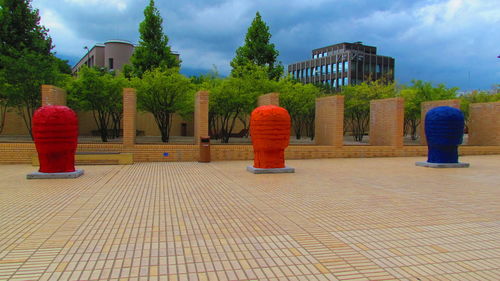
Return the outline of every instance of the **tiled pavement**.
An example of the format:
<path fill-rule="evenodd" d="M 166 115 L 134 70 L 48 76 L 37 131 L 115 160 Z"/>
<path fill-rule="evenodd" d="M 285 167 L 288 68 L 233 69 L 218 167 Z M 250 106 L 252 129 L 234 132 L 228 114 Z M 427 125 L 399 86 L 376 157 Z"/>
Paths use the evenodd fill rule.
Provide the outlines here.
<path fill-rule="evenodd" d="M 26 165 L 0 165 L 0 280 L 29 280 L 303 280 L 500 280 L 500 156 L 462 156 L 461 161 L 472 163 L 469 169 L 432 169 L 413 166 L 420 158 L 330 159 L 288 161 L 287 164 L 296 168 L 296 174 L 253 175 L 244 170 L 249 161 L 202 163 L 139 163 L 129 166 L 84 166 L 85 176 L 72 180 L 25 180 L 25 175 L 35 169 Z"/>

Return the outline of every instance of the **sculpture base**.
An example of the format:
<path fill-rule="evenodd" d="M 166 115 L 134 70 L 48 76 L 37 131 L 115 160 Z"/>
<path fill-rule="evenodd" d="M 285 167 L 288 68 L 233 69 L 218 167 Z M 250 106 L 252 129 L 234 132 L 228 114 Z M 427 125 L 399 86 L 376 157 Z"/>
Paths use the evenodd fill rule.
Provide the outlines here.
<path fill-rule="evenodd" d="M 247 171 L 248 171 L 255 174 L 265 174 L 284 173 L 294 173 L 295 171 L 295 169 L 291 167 L 286 166 L 283 168 L 256 168 L 252 166 L 247 166 Z"/>
<path fill-rule="evenodd" d="M 26 178 L 29 179 L 62 179 L 75 178 L 79 177 L 84 174 L 84 170 L 78 169 L 73 172 L 53 173 L 34 172 L 29 174 L 27 174 Z"/>
<path fill-rule="evenodd" d="M 420 161 L 415 163 L 416 166 L 426 167 L 435 168 L 467 168 L 471 165 L 468 163 L 433 163 L 424 161 Z"/>

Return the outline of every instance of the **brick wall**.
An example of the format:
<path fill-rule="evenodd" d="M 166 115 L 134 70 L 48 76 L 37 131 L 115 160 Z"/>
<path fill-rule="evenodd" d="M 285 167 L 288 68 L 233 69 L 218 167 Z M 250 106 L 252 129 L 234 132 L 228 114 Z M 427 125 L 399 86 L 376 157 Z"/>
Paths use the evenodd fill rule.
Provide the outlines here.
<path fill-rule="evenodd" d="M 42 106 L 49 105 L 66 105 L 66 91 L 60 88 L 50 85 L 42 85 L 41 88 Z"/>
<path fill-rule="evenodd" d="M 422 102 L 421 107 L 421 113 L 420 134 L 420 143 L 423 145 L 427 145 L 425 134 L 425 116 L 427 112 L 433 108 L 441 106 L 448 106 L 460 109 L 460 100 L 458 99 L 451 99 L 449 100 L 444 100 L 434 101 Z"/>
<path fill-rule="evenodd" d="M 469 136 L 468 145 L 493 145 L 500 146 L 500 102 L 492 102 L 490 103 L 480 103 L 470 104 L 469 111 L 470 109 L 470 116 L 468 124 L 468 132 Z"/>
<path fill-rule="evenodd" d="M 209 108 L 209 93 L 205 91 L 200 91 L 196 93 L 195 103 L 194 122 L 194 140 L 195 144 L 199 144 L 200 140 L 200 137 L 205 137 L 209 136 L 209 126 L 208 122 L 209 122 L 208 118 Z"/>
<path fill-rule="evenodd" d="M 161 134 L 153 114 L 149 112 L 137 111 L 136 125 L 136 129 L 142 133 L 147 136 L 160 136 Z M 178 114 L 172 114 L 172 124 L 170 132 L 170 136 L 181 136 L 183 131 L 182 124 L 186 124 L 187 128 L 187 136 L 193 136 L 194 132 L 194 120 L 185 120 Z"/>
<path fill-rule="evenodd" d="M 267 105 L 274 105 L 279 106 L 279 93 L 267 93 L 269 94 L 262 95 L 258 97 L 258 106 Z"/>
<path fill-rule="evenodd" d="M 343 130 L 344 108 L 344 96 L 330 96 L 316 99 L 315 124 L 315 143 L 318 145 L 325 145 L 341 147 L 343 144 Z"/>
<path fill-rule="evenodd" d="M 136 132 L 136 118 L 137 114 L 136 107 L 136 93 L 135 89 L 131 88 L 124 88 L 123 91 L 123 145 L 126 147 L 131 147 L 135 144 Z"/>
<path fill-rule="evenodd" d="M 404 116 L 404 98 L 390 98 L 388 99 L 372 100 L 370 103 L 370 128 L 369 133 L 370 145 L 381 146 L 403 146 Z"/>

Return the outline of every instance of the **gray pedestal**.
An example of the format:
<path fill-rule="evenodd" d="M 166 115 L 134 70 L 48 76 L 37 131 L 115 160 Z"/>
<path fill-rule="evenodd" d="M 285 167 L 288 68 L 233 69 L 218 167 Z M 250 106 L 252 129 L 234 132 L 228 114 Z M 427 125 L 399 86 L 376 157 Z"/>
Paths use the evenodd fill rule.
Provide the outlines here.
<path fill-rule="evenodd" d="M 471 165 L 468 163 L 432 163 L 424 161 L 420 161 L 415 163 L 416 166 L 426 167 L 435 168 L 467 168 Z"/>
<path fill-rule="evenodd" d="M 295 171 L 295 169 L 291 167 L 285 166 L 285 168 L 270 168 L 266 169 L 262 168 L 256 168 L 252 166 L 247 166 L 247 171 L 248 171 L 255 174 L 265 174 L 284 173 L 294 173 Z"/>
<path fill-rule="evenodd" d="M 78 169 L 73 172 L 57 173 L 52 173 L 32 172 L 34 173 L 27 174 L 26 178 L 29 179 L 61 179 L 76 178 L 84 174 L 84 170 Z"/>

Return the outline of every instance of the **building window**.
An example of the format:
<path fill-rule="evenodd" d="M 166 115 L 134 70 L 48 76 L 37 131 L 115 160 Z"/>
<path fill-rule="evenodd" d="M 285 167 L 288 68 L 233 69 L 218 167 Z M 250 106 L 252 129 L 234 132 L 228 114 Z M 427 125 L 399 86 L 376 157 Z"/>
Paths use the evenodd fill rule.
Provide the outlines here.
<path fill-rule="evenodd" d="M 341 73 L 343 72 L 343 64 L 344 63 L 340 62 L 338 64 L 338 72 Z"/>
<path fill-rule="evenodd" d="M 344 72 L 348 72 L 348 64 L 349 64 L 347 60 L 345 63 L 344 61 Z"/>
<path fill-rule="evenodd" d="M 113 62 L 114 64 L 113 58 L 109 58 L 108 63 L 109 61 L 109 69 L 111 70 L 115 69 L 114 68 Z"/>
<path fill-rule="evenodd" d="M 342 84 L 342 80 L 343 79 L 339 78 L 337 80 L 337 87 L 340 87 Z"/>
<path fill-rule="evenodd" d="M 324 67 L 322 64 L 320 67 L 320 74 L 324 74 L 325 72 L 324 71 Z"/>
<path fill-rule="evenodd" d="M 376 73 L 381 73 L 381 66 L 382 65 L 378 64 L 376 66 Z"/>
<path fill-rule="evenodd" d="M 346 86 L 348 85 L 348 77 L 346 77 L 342 80 L 344 80 L 343 85 Z"/>
<path fill-rule="evenodd" d="M 329 74 L 330 72 L 330 68 L 331 66 L 330 65 L 326 65 L 326 73 Z"/>
<path fill-rule="evenodd" d="M 332 73 L 337 73 L 337 64 L 335 63 L 333 64 L 332 65 Z"/>

